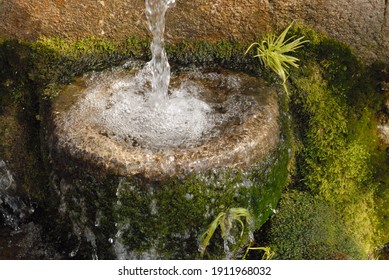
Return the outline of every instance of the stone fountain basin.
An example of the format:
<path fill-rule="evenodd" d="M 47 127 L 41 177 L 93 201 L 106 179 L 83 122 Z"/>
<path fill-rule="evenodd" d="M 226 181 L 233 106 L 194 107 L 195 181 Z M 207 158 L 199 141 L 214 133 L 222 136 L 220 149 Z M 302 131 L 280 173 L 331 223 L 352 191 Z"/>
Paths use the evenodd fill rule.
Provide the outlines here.
<path fill-rule="evenodd" d="M 260 79 L 241 73 L 234 73 L 219 69 L 209 70 L 203 70 L 208 74 L 213 73 L 240 81 L 241 90 L 257 103 L 247 108 L 240 109 L 245 112 L 238 120 L 227 122 L 220 133 L 204 141 L 200 141 L 194 145 L 157 148 L 148 145 L 143 146 L 118 137 L 111 137 L 113 133 L 108 132 L 99 123 L 88 121 L 89 116 L 95 114 L 102 114 L 98 106 L 80 110 L 77 104 L 88 98 L 87 84 L 93 79 L 90 75 L 85 75 L 66 87 L 53 102 L 53 121 L 54 125 L 53 134 L 55 141 L 54 148 L 59 155 L 87 162 L 88 164 L 106 172 L 124 176 L 141 175 L 145 178 L 159 178 L 175 176 L 217 168 L 226 168 L 243 169 L 260 161 L 276 147 L 279 141 L 279 111 L 276 90 L 267 86 Z M 223 81 L 215 80 L 206 84 L 210 91 L 215 90 L 214 96 L 203 97 L 206 99 L 219 98 L 225 100 L 227 95 L 233 94 L 235 84 L 223 86 Z M 98 100 L 108 99 L 112 93 L 102 91 L 91 99 Z M 112 70 L 107 70 L 111 75 L 123 77 L 133 75 L 132 71 L 119 71 L 112 74 Z M 173 77 L 172 84 L 180 82 Z M 188 76 L 185 72 L 177 76 Z M 188 79 L 193 81 L 193 76 Z"/>
<path fill-rule="evenodd" d="M 200 257 L 198 249 L 199 239 L 213 219 L 222 211 L 235 207 L 248 208 L 254 218 L 252 230 L 258 229 L 273 212 L 286 184 L 290 157 L 290 147 L 281 128 L 285 114 L 280 115 L 277 90 L 269 86 L 259 78 L 222 69 L 193 69 L 178 71 L 171 78 L 171 100 L 174 96 L 174 89 L 183 83 L 200 83 L 202 91 L 197 97 L 207 103 L 205 114 L 204 125 L 209 128 L 191 138 L 186 143 L 186 133 L 178 133 L 183 141 L 175 142 L 163 135 L 152 143 L 129 136 L 116 128 L 128 124 L 126 117 L 138 104 L 124 107 L 129 113 L 121 115 L 123 110 L 117 110 L 127 98 L 127 93 L 118 97 L 112 90 L 112 80 L 124 82 L 134 76 L 134 68 L 125 66 L 84 75 L 65 87 L 51 103 L 51 114 L 46 117 L 46 135 L 51 162 L 53 187 L 59 198 L 58 210 L 63 220 L 62 228 L 72 227 L 71 240 L 76 240 L 84 251 L 75 250 L 71 256 L 90 258 L 91 254 L 100 258 L 133 259 L 195 259 Z M 224 253 L 223 242 L 216 242 L 207 252 L 207 258 L 222 258 Z M 226 120 L 209 127 L 207 116 L 210 112 L 217 111 L 217 120 Z M 191 122 L 192 107 L 188 106 L 189 114 L 184 120 L 197 127 L 197 121 Z M 228 116 L 228 105 L 238 109 Z M 119 118 L 111 118 L 112 110 L 119 114 Z M 177 120 L 169 119 L 171 123 L 182 125 Z"/>

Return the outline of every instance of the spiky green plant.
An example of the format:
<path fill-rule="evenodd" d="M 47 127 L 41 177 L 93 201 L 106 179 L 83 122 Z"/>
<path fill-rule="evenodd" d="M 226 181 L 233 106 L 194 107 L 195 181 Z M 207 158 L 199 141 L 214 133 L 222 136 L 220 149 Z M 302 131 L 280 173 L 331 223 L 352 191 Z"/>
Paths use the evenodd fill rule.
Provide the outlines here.
<path fill-rule="evenodd" d="M 257 57 L 264 66 L 269 68 L 273 71 L 281 78 L 283 82 L 283 86 L 287 94 L 289 95 L 289 92 L 287 88 L 286 83 L 289 75 L 288 70 L 290 66 L 298 68 L 297 62 L 299 59 L 287 53 L 292 53 L 303 46 L 304 43 L 308 42 L 307 40 L 303 40 L 304 38 L 303 36 L 298 38 L 296 36 L 292 36 L 286 39 L 286 35 L 293 24 L 292 22 L 278 37 L 274 34 L 270 34 L 265 37 L 261 42 L 255 42 L 250 45 L 246 51 L 245 55 L 254 47 L 256 47 L 256 53 L 253 57 Z"/>
<path fill-rule="evenodd" d="M 251 226 L 253 223 L 253 219 L 249 211 L 245 208 L 229 208 L 226 212 L 222 212 L 218 214 L 218 215 L 208 227 L 207 231 L 202 235 L 201 240 L 201 256 L 203 256 L 208 245 L 217 228 L 220 227 L 222 239 L 227 242 L 230 232 L 234 224 L 234 222 L 238 222 L 240 225 L 240 239 L 244 239 L 244 234 L 246 227 L 245 225 Z"/>

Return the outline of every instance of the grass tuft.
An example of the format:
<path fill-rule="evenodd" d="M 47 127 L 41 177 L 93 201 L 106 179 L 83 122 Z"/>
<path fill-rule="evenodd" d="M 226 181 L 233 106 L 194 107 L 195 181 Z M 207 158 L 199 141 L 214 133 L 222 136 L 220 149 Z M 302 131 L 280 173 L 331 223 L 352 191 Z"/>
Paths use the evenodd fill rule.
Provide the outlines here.
<path fill-rule="evenodd" d="M 287 33 L 294 23 L 291 23 L 278 37 L 274 34 L 269 34 L 260 42 L 255 42 L 251 44 L 248 48 L 245 53 L 246 55 L 252 48 L 256 47 L 256 53 L 253 57 L 257 57 L 264 66 L 269 68 L 273 71 L 281 78 L 283 82 L 283 86 L 287 94 L 289 95 L 289 92 L 286 86 L 286 82 L 289 76 L 288 70 L 291 66 L 297 68 L 300 66 L 296 63 L 300 60 L 296 57 L 289 54 L 297 51 L 296 50 L 302 47 L 304 43 L 308 42 L 308 40 L 303 40 L 304 36 L 296 38 L 296 36 L 292 36 L 286 39 Z"/>

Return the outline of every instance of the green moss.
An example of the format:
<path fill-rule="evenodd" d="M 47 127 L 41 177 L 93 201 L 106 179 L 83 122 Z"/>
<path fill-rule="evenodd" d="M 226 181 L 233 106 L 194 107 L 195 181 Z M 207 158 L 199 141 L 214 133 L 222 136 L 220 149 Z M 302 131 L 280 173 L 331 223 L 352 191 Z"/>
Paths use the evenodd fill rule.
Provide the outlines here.
<path fill-rule="evenodd" d="M 315 197 L 307 192 L 289 191 L 284 194 L 280 202 L 278 212 L 272 219 L 272 226 L 269 234 L 273 243 L 272 248 L 276 253 L 274 259 L 285 259 L 289 260 L 296 259 L 339 259 L 348 258 L 361 259 L 365 258 L 365 252 L 361 250 L 359 244 L 355 244 L 355 239 L 349 237 L 348 226 L 340 218 L 342 214 L 337 212 L 335 208 L 325 200 Z"/>
<path fill-rule="evenodd" d="M 294 35 L 306 37 L 311 43 L 300 54 L 302 68 L 291 72 L 292 98 L 291 103 L 296 121 L 297 133 L 302 144 L 302 148 L 298 157 L 298 182 L 294 182 L 294 187 L 305 191 L 302 196 L 311 196 L 316 200 L 326 204 L 333 216 L 325 218 L 320 225 L 317 221 L 319 217 L 303 215 L 307 207 L 318 207 L 298 196 L 293 202 L 300 206 L 299 200 L 303 199 L 307 204 L 290 213 L 282 212 L 274 218 L 271 228 L 273 245 L 280 250 L 279 258 L 327 258 L 337 250 L 353 258 L 367 258 L 376 246 L 383 243 L 384 230 L 379 226 L 386 217 L 375 202 L 381 184 L 378 176 L 375 162 L 378 154 L 382 154 L 377 139 L 375 116 L 381 102 L 374 87 L 375 82 L 369 74 L 368 70 L 353 54 L 347 46 L 299 24 L 294 30 Z M 304 231 L 308 230 L 308 225 L 326 232 L 336 220 L 342 227 L 340 238 L 346 236 L 350 239 L 349 246 L 338 246 L 343 242 L 335 241 L 335 248 L 330 244 L 334 242 L 332 236 L 324 236 L 321 241 L 329 251 L 324 254 L 319 249 L 297 248 L 289 239 L 289 235 L 293 236 L 297 231 L 296 244 L 301 243 L 304 238 L 308 238 Z M 299 220 L 299 225 L 288 226 L 281 223 L 289 223 L 292 216 Z M 319 243 L 320 239 L 313 236 L 309 242 Z M 290 194 L 286 193 L 287 200 Z"/>
<path fill-rule="evenodd" d="M 243 173 L 226 169 L 212 170 L 201 174 L 193 173 L 163 181 L 151 181 L 136 177 L 126 177 L 97 178 L 92 171 L 90 175 L 83 169 L 81 170 L 77 162 L 68 162 L 65 170 L 55 170 L 56 178 L 53 187 L 61 190 L 61 198 L 57 203 L 60 207 L 59 216 L 52 219 L 59 223 L 57 237 L 63 244 L 70 244 L 70 249 L 79 248 L 78 258 L 89 258 L 93 252 L 90 247 L 90 242 L 84 237 L 92 230 L 94 234 L 93 238 L 99 249 L 99 258 L 113 258 L 113 252 L 108 241 L 111 237 L 118 244 L 124 244 L 127 251 L 133 258 L 194 259 L 200 258 L 199 245 L 199 238 L 217 214 L 230 208 L 239 206 L 247 208 L 253 213 L 261 213 L 256 218 L 255 228 L 259 228 L 272 212 L 286 183 L 289 153 L 285 154 L 286 144 L 263 163 Z M 218 259 L 224 256 L 223 242 L 218 231 L 207 250 L 206 259 Z M 67 229 L 73 235 L 65 235 Z M 71 254 L 68 246 L 65 252 Z M 271 170 L 273 165 L 277 171 Z M 281 152 L 283 156 L 279 160 Z"/>
<path fill-rule="evenodd" d="M 127 248 L 140 256 L 144 256 L 145 252 L 153 252 L 162 258 L 173 259 L 188 259 L 199 258 L 199 238 L 206 230 L 208 226 L 219 213 L 231 208 L 242 207 L 247 209 L 255 215 L 255 229 L 260 228 L 273 212 L 282 191 L 286 185 L 288 158 L 288 153 L 282 159 L 271 159 L 265 164 L 243 173 L 232 170 L 215 170 L 202 174 L 194 174 L 164 182 L 145 182 L 141 180 L 123 180 L 118 190 L 120 203 L 117 207 L 117 220 L 122 230 L 122 237 Z M 216 237 L 212 239 L 210 247 L 207 251 L 206 258 L 220 258 L 224 257 L 223 243 L 220 236 L 220 232 L 216 232 Z"/>

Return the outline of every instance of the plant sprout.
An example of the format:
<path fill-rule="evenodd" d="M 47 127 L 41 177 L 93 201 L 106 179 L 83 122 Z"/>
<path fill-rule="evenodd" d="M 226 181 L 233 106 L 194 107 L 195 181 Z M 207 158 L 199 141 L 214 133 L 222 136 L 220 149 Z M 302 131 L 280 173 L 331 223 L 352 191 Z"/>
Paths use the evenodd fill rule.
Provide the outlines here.
<path fill-rule="evenodd" d="M 242 240 L 245 229 L 245 224 L 252 225 L 253 219 L 248 209 L 242 208 L 229 208 L 226 212 L 222 212 L 218 214 L 218 215 L 214 220 L 209 226 L 206 232 L 202 235 L 201 240 L 201 256 L 203 256 L 211 238 L 218 227 L 220 227 L 221 231 L 221 235 L 224 241 L 227 241 L 231 230 L 235 221 L 239 223 L 241 227 L 240 232 L 240 239 Z M 246 223 L 243 222 L 242 218 L 244 218 Z"/>
<path fill-rule="evenodd" d="M 258 58 L 265 67 L 268 67 L 272 70 L 281 78 L 283 82 L 283 86 L 287 94 L 289 95 L 289 92 L 287 88 L 286 83 L 289 75 L 288 70 L 290 66 L 298 68 L 297 62 L 299 59 L 291 55 L 286 54 L 291 53 L 302 47 L 304 43 L 309 42 L 306 40 L 303 41 L 303 36 L 298 38 L 297 39 L 295 35 L 285 40 L 287 34 L 293 23 L 292 22 L 278 37 L 274 34 L 270 34 L 265 37 L 261 42 L 255 42 L 250 45 L 246 51 L 245 55 L 254 47 L 256 47 L 256 55 L 253 56 Z"/>

